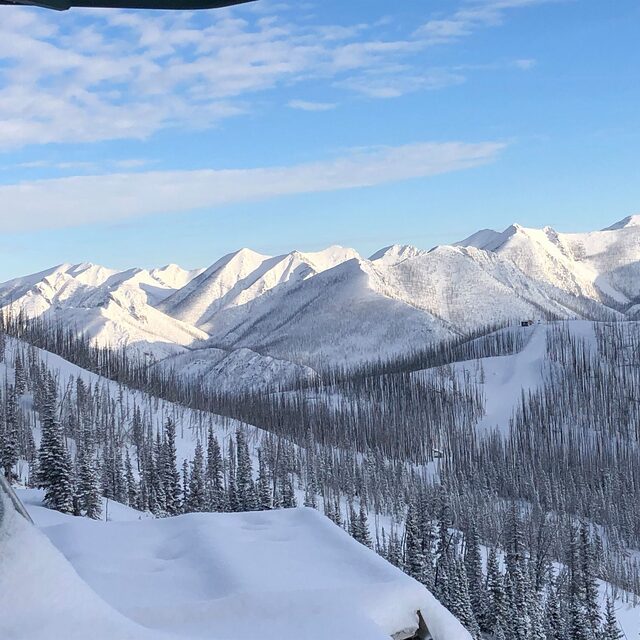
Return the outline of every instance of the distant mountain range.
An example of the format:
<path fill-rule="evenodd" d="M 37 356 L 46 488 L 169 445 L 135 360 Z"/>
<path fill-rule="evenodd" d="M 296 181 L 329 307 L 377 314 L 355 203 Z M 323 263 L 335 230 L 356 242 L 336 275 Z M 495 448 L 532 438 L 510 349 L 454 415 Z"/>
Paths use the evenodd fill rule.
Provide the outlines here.
<path fill-rule="evenodd" d="M 22 310 L 29 316 L 50 315 L 105 345 L 134 347 L 162 366 L 173 366 L 186 374 L 211 376 L 223 388 L 306 374 L 317 364 L 365 361 L 418 348 L 432 341 L 469 331 L 491 323 L 520 319 L 569 318 L 619 319 L 640 317 L 640 216 L 631 216 L 601 231 L 586 233 L 558 233 L 550 227 L 531 229 L 515 224 L 500 232 L 485 229 L 454 245 L 438 246 L 428 251 L 409 246 L 390 246 L 365 259 L 354 250 L 335 246 L 313 253 L 292 252 L 281 256 L 266 256 L 245 248 L 223 257 L 207 269 L 190 271 L 173 264 L 160 269 L 116 271 L 92 264 L 64 265 L 0 284 L 0 309 Z"/>

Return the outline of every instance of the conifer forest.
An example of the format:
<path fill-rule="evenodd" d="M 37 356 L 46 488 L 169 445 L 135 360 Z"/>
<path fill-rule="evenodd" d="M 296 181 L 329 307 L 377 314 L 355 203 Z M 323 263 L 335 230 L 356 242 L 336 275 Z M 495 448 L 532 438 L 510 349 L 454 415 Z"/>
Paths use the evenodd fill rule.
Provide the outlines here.
<path fill-rule="evenodd" d="M 0 466 L 16 472 L 27 485 L 44 488 L 46 505 L 62 512 L 104 520 L 102 497 L 163 517 L 192 512 L 224 512 L 284 509 L 301 504 L 316 509 L 432 591 L 477 640 L 614 640 L 622 637 L 614 612 L 619 604 L 640 602 L 640 400 L 640 324 L 633 322 L 585 322 L 577 332 L 571 322 L 551 322 L 532 327 L 494 325 L 400 358 L 374 359 L 364 366 L 320 368 L 317 376 L 259 389 L 222 392 L 208 385 L 207 378 L 186 377 L 123 351 L 94 347 L 87 338 L 48 321 L 4 316 L 0 336 L 0 354 L 6 373 L 0 396 Z M 481 426 L 487 402 L 483 389 L 487 359 L 519 354 L 535 333 L 543 334 L 542 384 L 522 393 L 505 423 Z M 95 374 L 89 383 L 85 375 L 49 366 L 47 351 Z M 599 606 L 600 585 L 606 585 L 606 608 Z"/>

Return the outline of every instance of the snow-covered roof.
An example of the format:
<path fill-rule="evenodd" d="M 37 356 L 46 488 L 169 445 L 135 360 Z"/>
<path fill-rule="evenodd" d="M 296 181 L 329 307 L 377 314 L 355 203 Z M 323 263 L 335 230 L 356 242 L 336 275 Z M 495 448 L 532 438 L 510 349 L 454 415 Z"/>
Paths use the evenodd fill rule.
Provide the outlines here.
<path fill-rule="evenodd" d="M 384 640 L 410 637 L 419 625 L 417 611 L 421 611 L 434 640 L 469 640 L 469 635 L 426 589 L 359 543 L 314 509 L 295 509 L 235 514 L 191 514 L 173 518 L 102 522 L 48 513 L 40 531 L 15 514 L 5 520 L 4 531 L 0 531 L 0 594 L 0 638 L 51 640 L 60 638 L 185 640 L 198 638 L 233 640 L 250 637 L 275 640 L 293 636 L 307 640 Z M 44 513 L 31 509 L 37 523 Z"/>

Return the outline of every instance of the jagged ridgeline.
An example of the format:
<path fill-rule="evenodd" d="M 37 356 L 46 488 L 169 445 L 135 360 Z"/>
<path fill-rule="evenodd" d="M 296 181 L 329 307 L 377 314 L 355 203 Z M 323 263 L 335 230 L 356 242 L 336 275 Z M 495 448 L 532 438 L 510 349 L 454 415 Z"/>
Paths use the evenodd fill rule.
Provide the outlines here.
<path fill-rule="evenodd" d="M 559 617 L 568 625 L 575 599 L 584 595 L 595 575 L 615 586 L 614 596 L 640 594 L 640 571 L 634 550 L 640 548 L 640 459 L 639 446 L 640 324 L 632 322 L 592 323 L 555 322 L 534 328 L 545 337 L 539 384 L 523 394 L 505 424 L 478 427 L 486 411 L 484 358 L 517 354 L 525 347 L 533 328 L 495 327 L 388 361 L 370 363 L 354 369 L 332 368 L 283 389 L 257 390 L 234 394 L 216 392 L 204 379 L 187 379 L 125 352 L 93 347 L 86 338 L 42 319 L 4 318 L 4 330 L 24 341 L 60 355 L 82 367 L 159 398 L 257 426 L 267 431 L 259 445 L 260 470 L 252 505 L 290 506 L 295 487 L 305 490 L 307 504 L 324 507 L 328 515 L 348 527 L 352 534 L 428 584 L 472 628 L 489 628 L 479 608 L 469 617 L 467 602 L 457 601 L 451 581 L 471 580 L 459 566 L 473 537 L 512 555 L 512 572 L 528 572 L 519 589 L 532 589 L 540 602 L 558 599 L 560 611 L 544 614 Z M 102 429 L 95 447 L 124 470 L 129 453 L 140 457 L 142 469 L 156 465 L 164 446 L 145 425 L 129 430 L 119 428 L 117 412 L 104 409 L 114 426 Z M 244 486 L 252 484 L 246 470 L 245 442 L 234 437 L 222 445 L 221 487 L 233 487 L 236 498 L 239 468 Z M 215 508 L 189 497 L 190 471 L 206 467 L 208 452 L 198 451 L 182 476 L 181 509 Z M 575 584 L 581 553 L 589 575 Z M 379 522 L 376 540 L 368 539 L 367 521 L 372 522 Z M 91 400 L 96 405 L 118 403 L 108 395 Z M 552 578 L 553 560 L 568 568 Z M 27 435 L 17 449 L 35 450 Z M 226 493 L 218 508 L 234 510 Z M 352 504 L 345 524 L 339 505 Z M 206 445 L 206 428 L 199 433 L 203 448 L 217 450 Z M 450 552 L 446 568 L 437 565 Z M 163 510 L 146 501 L 141 507 Z M 198 496 L 197 473 L 192 490 Z M 536 615 L 532 608 L 528 625 Z"/>

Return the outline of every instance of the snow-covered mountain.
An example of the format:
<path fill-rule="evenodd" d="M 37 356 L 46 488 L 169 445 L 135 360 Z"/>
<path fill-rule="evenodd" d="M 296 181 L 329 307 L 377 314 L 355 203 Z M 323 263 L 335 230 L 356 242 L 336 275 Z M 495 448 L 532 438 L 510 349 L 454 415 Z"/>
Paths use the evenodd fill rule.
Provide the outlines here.
<path fill-rule="evenodd" d="M 217 311 L 244 305 L 270 291 L 279 285 L 289 282 L 300 282 L 316 275 L 345 261 L 360 256 L 353 250 L 340 247 L 330 247 L 323 251 L 312 253 L 303 253 L 295 251 L 285 255 L 273 257 L 260 254 L 246 248 L 223 257 L 191 282 L 160 304 L 159 308 L 171 316 L 200 327 L 206 328 L 212 321 Z"/>
<path fill-rule="evenodd" d="M 640 296 L 640 216 L 630 216 L 603 230 L 586 233 L 559 233 L 550 227 L 531 229 L 514 224 L 501 233 L 484 229 L 457 244 L 463 246 L 472 246 L 508 258 L 532 279 L 550 284 L 575 296 L 583 296 L 617 308 L 625 308 Z"/>
<path fill-rule="evenodd" d="M 302 364 L 363 360 L 414 349 L 428 342 L 497 322 L 533 318 L 594 318 L 637 317 L 640 299 L 640 216 L 631 216 L 601 231 L 589 233 L 558 233 L 550 227 L 531 229 L 514 224 L 502 232 L 485 229 L 452 246 L 439 246 L 429 251 L 406 245 L 385 247 L 366 260 L 353 249 L 334 246 L 318 252 L 267 256 L 245 248 L 223 257 L 206 269 L 186 270 L 174 264 L 158 269 L 111 270 L 95 264 L 65 265 L 0 284 L 0 308 L 23 311 L 27 316 L 49 315 L 89 335 L 102 345 L 130 345 L 185 373 L 215 377 L 225 386 L 240 378 L 248 384 L 300 374 Z"/>
<path fill-rule="evenodd" d="M 22 312 L 29 317 L 48 315 L 70 327 L 76 328 L 101 344 L 116 347 L 133 345 L 157 358 L 183 351 L 186 346 L 208 337 L 203 331 L 160 312 L 154 306 L 199 273 L 183 270 L 173 265 L 157 270 L 132 269 L 120 272 L 91 264 L 63 264 L 46 271 L 0 284 L 0 307 L 5 310 L 9 309 L 14 313 Z"/>

